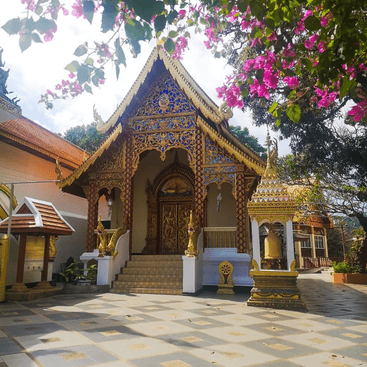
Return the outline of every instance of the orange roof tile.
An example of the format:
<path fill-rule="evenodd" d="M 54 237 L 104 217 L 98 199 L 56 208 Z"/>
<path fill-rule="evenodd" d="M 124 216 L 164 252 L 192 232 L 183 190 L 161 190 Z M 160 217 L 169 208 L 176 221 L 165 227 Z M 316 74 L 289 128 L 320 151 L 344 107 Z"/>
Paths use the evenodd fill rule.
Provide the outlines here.
<path fill-rule="evenodd" d="M 25 197 L 15 210 L 11 222 L 11 232 L 14 234 L 22 233 L 35 234 L 33 233 L 42 234 L 70 235 L 75 230 L 66 222 L 51 203 L 30 198 Z M 8 225 L 8 218 L 1 222 L 0 223 L 0 233 L 6 233 Z"/>
<path fill-rule="evenodd" d="M 20 119 L 9 120 L 0 124 L 0 135 L 26 147 L 48 156 L 53 159 L 59 158 L 59 162 L 73 169 L 79 167 L 83 162 L 84 151 L 73 144 L 32 121 L 25 118 L 18 118 Z"/>

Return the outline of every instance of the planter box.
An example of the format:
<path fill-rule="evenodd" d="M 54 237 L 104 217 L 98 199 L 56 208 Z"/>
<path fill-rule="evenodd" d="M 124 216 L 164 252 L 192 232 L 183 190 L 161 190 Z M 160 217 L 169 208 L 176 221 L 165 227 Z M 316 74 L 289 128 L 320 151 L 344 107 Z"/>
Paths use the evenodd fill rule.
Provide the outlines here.
<path fill-rule="evenodd" d="M 332 277 L 332 281 L 335 283 L 341 283 L 360 284 L 367 284 L 367 274 L 353 273 L 333 273 Z"/>

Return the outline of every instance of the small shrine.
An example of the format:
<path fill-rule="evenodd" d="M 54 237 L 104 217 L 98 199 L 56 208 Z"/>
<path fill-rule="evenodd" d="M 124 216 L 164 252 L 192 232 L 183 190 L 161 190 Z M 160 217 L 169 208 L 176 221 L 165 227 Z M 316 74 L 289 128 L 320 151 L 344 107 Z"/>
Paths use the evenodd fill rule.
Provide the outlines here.
<path fill-rule="evenodd" d="M 248 204 L 248 208 L 251 221 L 253 253 L 253 269 L 250 274 L 254 281 L 254 286 L 251 292 L 251 296 L 247 304 L 253 306 L 292 309 L 304 309 L 305 307 L 296 284 L 298 274 L 296 267 L 294 245 L 293 220 L 296 210 L 296 204 L 294 199 L 287 189 L 280 181 L 277 168 L 278 148 L 276 140 L 271 151 L 271 143 L 268 131 L 267 140 L 267 166 L 261 181 Z M 260 229 L 262 225 L 268 231 L 262 248 L 260 241 Z"/>
<path fill-rule="evenodd" d="M 11 220 L 11 234 L 19 236 L 19 240 L 18 257 L 16 275 L 16 283 L 6 293 L 7 300 L 30 300 L 44 297 L 52 295 L 56 293 L 61 293 L 62 289 L 53 287 L 49 283 L 52 266 L 50 266 L 56 255 L 56 248 L 55 244 L 59 236 L 64 235 L 70 235 L 75 231 L 63 218 L 52 203 L 34 199 L 32 198 L 24 197 L 15 210 Z M 24 282 L 24 269 L 26 268 L 41 272 L 41 281 L 37 284 L 35 288 L 27 288 Z M 0 233 L 7 233 L 9 222 L 8 218 L 0 222 Z"/>

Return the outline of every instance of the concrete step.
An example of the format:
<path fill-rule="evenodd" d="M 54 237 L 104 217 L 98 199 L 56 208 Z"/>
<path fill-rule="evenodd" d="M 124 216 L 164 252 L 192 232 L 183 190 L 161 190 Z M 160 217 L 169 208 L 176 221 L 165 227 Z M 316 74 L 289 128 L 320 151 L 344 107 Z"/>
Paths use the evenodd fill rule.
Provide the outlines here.
<path fill-rule="evenodd" d="M 182 268 L 183 264 L 182 260 L 180 261 L 150 261 L 146 260 L 148 261 L 130 261 L 127 263 L 127 267 L 132 267 L 137 268 L 135 267 L 142 268 Z"/>
<path fill-rule="evenodd" d="M 147 287 L 157 289 L 155 288 L 164 289 L 181 289 L 182 291 L 182 282 L 166 281 L 155 282 L 133 281 L 115 281 L 114 284 L 114 288 L 116 284 L 116 286 L 122 288 L 145 288 Z"/>
<path fill-rule="evenodd" d="M 182 261 L 182 256 L 184 255 L 132 255 L 131 257 L 131 261 Z"/>
<path fill-rule="evenodd" d="M 139 273 L 135 274 L 126 274 L 125 271 L 123 273 L 118 275 L 117 280 L 120 281 L 141 281 L 145 282 L 150 281 L 154 282 L 155 281 L 162 281 L 162 279 L 169 279 L 169 281 L 181 281 L 182 283 L 183 275 L 182 277 L 182 272 L 179 274 L 174 273 L 170 274 L 143 274 Z"/>
<path fill-rule="evenodd" d="M 117 276 L 117 280 L 113 281 L 113 286 L 110 292 L 123 294 L 134 293 L 169 294 L 182 294 L 182 276 L 183 266 L 182 255 L 132 255 L 131 261 L 128 261 L 126 267 L 122 268 L 122 273 Z"/>
<path fill-rule="evenodd" d="M 182 269 L 180 268 L 166 268 L 168 267 L 160 268 L 155 267 L 153 268 L 148 268 L 130 267 L 126 267 L 124 268 L 123 269 L 123 274 L 131 274 L 152 275 L 159 275 L 163 276 L 179 274 L 180 272 L 182 275 Z"/>
<path fill-rule="evenodd" d="M 178 295 L 182 295 L 182 289 L 178 290 L 177 289 L 173 289 L 145 288 L 126 288 L 122 289 L 116 288 L 112 288 L 111 291 L 112 293 L 127 294 L 131 293 L 148 294 L 161 294 Z"/>

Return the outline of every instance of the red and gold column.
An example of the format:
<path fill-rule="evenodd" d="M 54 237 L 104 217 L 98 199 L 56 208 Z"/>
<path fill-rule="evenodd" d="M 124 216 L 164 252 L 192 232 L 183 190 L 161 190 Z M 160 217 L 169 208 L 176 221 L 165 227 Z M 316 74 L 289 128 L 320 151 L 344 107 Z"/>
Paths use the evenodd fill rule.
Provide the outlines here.
<path fill-rule="evenodd" d="M 94 232 L 97 226 L 98 216 L 98 204 L 99 196 L 97 191 L 96 182 L 92 181 L 89 184 L 89 188 L 87 193 L 88 207 L 87 237 L 86 240 L 86 252 L 92 252 L 95 248 L 96 244 L 96 240 Z"/>
<path fill-rule="evenodd" d="M 242 253 L 246 252 L 246 205 L 245 186 L 244 167 L 243 163 L 236 166 L 235 190 L 236 194 L 236 207 L 237 229 L 237 252 Z"/>
<path fill-rule="evenodd" d="M 196 214 L 199 218 L 200 222 L 199 224 L 202 228 L 205 224 L 204 211 L 204 185 L 203 180 L 204 176 L 203 165 L 203 135 L 202 131 L 200 127 L 196 126 L 195 135 L 195 149 L 194 153 L 196 165 L 195 163 L 195 208 Z"/>

